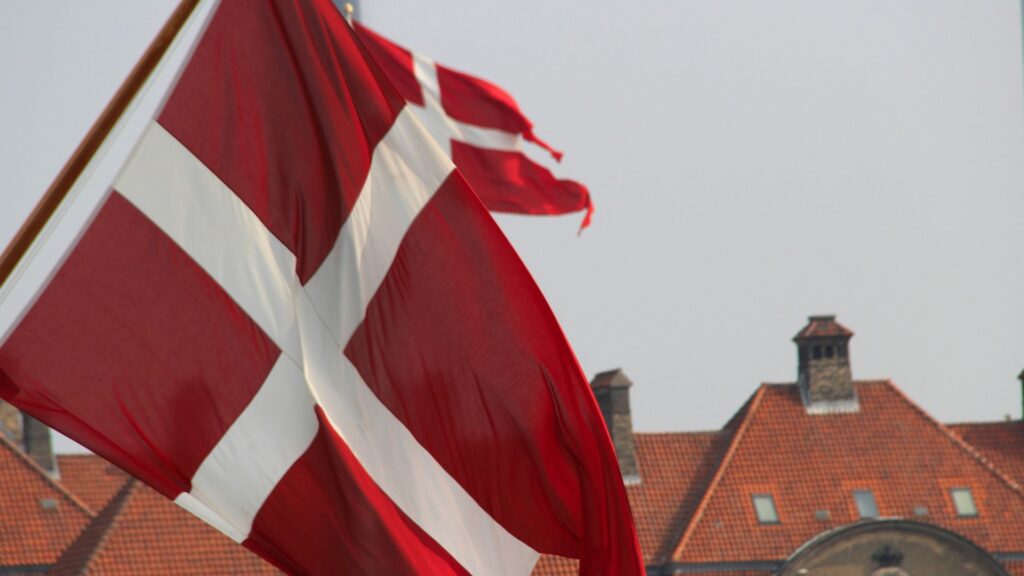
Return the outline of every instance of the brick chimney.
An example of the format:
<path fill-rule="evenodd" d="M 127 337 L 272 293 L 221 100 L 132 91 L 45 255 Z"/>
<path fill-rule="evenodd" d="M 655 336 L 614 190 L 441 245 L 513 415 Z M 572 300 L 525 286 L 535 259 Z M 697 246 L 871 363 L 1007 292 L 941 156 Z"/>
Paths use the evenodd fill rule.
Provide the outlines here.
<path fill-rule="evenodd" d="M 852 381 L 852 375 L 850 363 L 849 342 L 854 333 L 838 323 L 833 315 L 809 317 L 808 323 L 793 339 L 798 348 L 798 385 L 805 405 L 809 413 L 849 412 L 858 410 L 858 404 Z"/>
<path fill-rule="evenodd" d="M 633 384 L 620 368 L 597 374 L 592 381 L 591 386 L 611 436 L 624 482 L 630 484 L 639 483 L 640 479 L 637 466 L 629 397 L 629 389 Z"/>
<path fill-rule="evenodd" d="M 57 475 L 56 462 L 53 454 L 50 430 L 48 426 L 23 412 L 22 419 L 22 436 L 24 449 L 31 459 L 52 476 Z"/>

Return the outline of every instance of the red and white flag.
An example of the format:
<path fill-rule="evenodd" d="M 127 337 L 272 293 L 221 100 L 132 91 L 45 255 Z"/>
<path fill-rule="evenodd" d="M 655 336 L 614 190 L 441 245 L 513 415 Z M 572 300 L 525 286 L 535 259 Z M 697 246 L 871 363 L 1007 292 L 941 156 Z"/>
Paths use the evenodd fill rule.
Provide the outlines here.
<path fill-rule="evenodd" d="M 581 574 L 642 574 L 633 524 L 613 449 L 585 377 L 547 304 L 517 256 L 460 174 L 424 130 L 329 0 L 224 1 L 201 2 L 162 64 L 0 294 L 0 390 L 4 398 L 117 464 L 290 574 L 529 574 L 540 552 L 581 558 Z"/>
<path fill-rule="evenodd" d="M 556 159 L 561 159 L 562 154 L 537 137 L 529 120 L 520 110 L 512 96 L 494 84 L 436 63 L 427 56 L 409 51 L 356 22 L 357 34 L 410 106 L 411 110 L 451 159 L 490 211 L 526 214 L 561 214 L 586 210 L 581 229 L 589 225 L 593 209 L 588 190 L 578 182 L 556 178 L 548 169 L 532 160 L 523 151 L 523 140 L 530 141 L 546 150 Z"/>

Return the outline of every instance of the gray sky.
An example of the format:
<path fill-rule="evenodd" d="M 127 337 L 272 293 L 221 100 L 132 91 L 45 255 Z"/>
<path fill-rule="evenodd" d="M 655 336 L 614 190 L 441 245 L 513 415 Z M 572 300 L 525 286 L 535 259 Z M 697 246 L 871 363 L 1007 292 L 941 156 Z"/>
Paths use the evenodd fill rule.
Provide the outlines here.
<path fill-rule="evenodd" d="M 542 218 L 499 216 L 499 221 L 548 297 L 587 373 L 622 366 L 633 380 L 634 424 L 639 431 L 719 428 L 761 381 L 791 381 L 795 378 L 796 350 L 790 340 L 810 314 L 833 313 L 856 333 L 850 353 L 857 378 L 889 377 L 940 421 L 997 419 L 1022 413 L 1018 374 L 1024 366 L 1024 92 L 1020 5 L 1012 0 L 863 0 L 840 2 L 813 0 L 694 0 L 644 3 L 521 0 L 517 2 L 362 0 L 362 20 L 388 37 L 448 65 L 491 79 L 513 92 L 543 138 L 567 152 L 556 172 L 589 184 L 597 209 L 593 226 L 577 238 L 578 215 Z M 175 4 L 171 1 L 11 0 L 0 7 L 0 242 L 6 243 Z"/>

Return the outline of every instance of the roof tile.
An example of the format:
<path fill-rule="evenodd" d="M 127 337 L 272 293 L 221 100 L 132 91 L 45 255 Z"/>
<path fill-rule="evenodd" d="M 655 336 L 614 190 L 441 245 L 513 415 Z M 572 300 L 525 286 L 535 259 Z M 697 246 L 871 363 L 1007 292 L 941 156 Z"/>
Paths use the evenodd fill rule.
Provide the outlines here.
<path fill-rule="evenodd" d="M 800 340 L 808 338 L 823 337 L 849 337 L 853 336 L 853 332 L 841 324 L 836 321 L 834 316 L 811 316 L 807 324 L 794 338 L 794 340 Z"/>
<path fill-rule="evenodd" d="M 1020 531 L 1018 519 L 1024 516 L 1024 495 L 1018 485 L 956 436 L 917 407 L 889 382 L 856 382 L 860 412 L 812 416 L 806 412 L 795 385 L 761 387 L 762 401 L 747 413 L 746 429 L 717 484 L 709 491 L 706 509 L 676 554 L 675 561 L 706 562 L 783 559 L 804 542 L 825 529 L 859 520 L 851 492 L 855 485 L 874 490 L 882 516 L 914 517 L 914 508 L 925 507 L 929 514 L 923 520 L 960 533 L 990 551 L 1024 550 L 1024 532 Z M 950 500 L 948 488 L 964 485 L 973 489 L 981 514 L 978 518 L 957 518 Z M 753 513 L 749 495 L 766 491 L 774 496 L 781 520 L 780 524 L 759 525 Z M 829 510 L 828 519 L 815 518 L 815 510 Z"/>
<path fill-rule="evenodd" d="M 224 574 L 281 574 L 275 568 L 139 481 L 133 479 L 127 482 L 90 525 L 68 549 L 48 574 L 55 576 L 94 574 L 113 576 L 141 574 L 191 575 Z"/>
<path fill-rule="evenodd" d="M 82 502 L 59 485 L 25 454 L 5 438 L 0 437 L 0 493 L 0 567 L 51 565 L 90 521 L 93 514 Z"/>
<path fill-rule="evenodd" d="M 116 466 L 93 454 L 62 454 L 57 456 L 61 484 L 68 490 L 79 498 L 91 509 L 98 512 L 106 506 L 118 491 L 131 478 L 128 474 Z"/>
<path fill-rule="evenodd" d="M 1024 487 L 1024 421 L 1017 420 L 1006 422 L 974 423 L 954 424 L 947 426 L 950 430 L 976 449 L 987 459 Z"/>
<path fill-rule="evenodd" d="M 641 483 L 626 486 L 636 524 L 639 540 L 646 564 L 661 563 L 671 551 L 686 520 L 691 516 L 698 497 L 707 485 L 732 434 L 726 430 L 718 432 L 658 433 L 636 433 L 635 440 Z M 533 572 L 534 576 L 557 576 L 578 574 L 577 560 L 544 555 Z"/>

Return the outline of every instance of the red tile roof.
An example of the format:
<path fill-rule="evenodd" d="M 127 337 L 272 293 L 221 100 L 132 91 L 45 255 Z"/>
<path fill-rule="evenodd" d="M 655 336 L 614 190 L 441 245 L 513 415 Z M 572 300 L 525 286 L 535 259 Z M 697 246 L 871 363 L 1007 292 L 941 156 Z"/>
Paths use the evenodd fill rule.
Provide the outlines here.
<path fill-rule="evenodd" d="M 958 532 L 992 552 L 1024 552 L 1024 532 L 1016 528 L 1024 510 L 1024 422 L 943 425 L 935 421 L 887 381 L 855 382 L 861 410 L 854 413 L 808 415 L 795 385 L 762 385 L 720 432 L 636 433 L 635 443 L 642 482 L 627 487 L 646 564 L 781 561 L 820 531 L 858 520 L 852 490 L 872 489 L 882 516 L 899 516 L 933 523 Z M 70 547 L 66 530 L 63 544 L 53 544 L 51 552 L 67 549 L 51 574 L 139 574 L 278 573 L 275 569 L 95 455 L 59 456 L 63 485 L 100 512 Z M 4 443 L 0 452 L 0 482 L 10 463 L 30 472 L 34 482 L 55 491 L 79 517 L 79 529 L 91 515 L 82 503 L 62 490 L 12 445 Z M 782 522 L 773 526 L 757 524 L 749 497 L 754 493 L 772 493 Z M 977 518 L 957 518 L 951 504 L 949 488 L 970 486 L 982 515 Z M 578 573 L 577 561 L 544 555 L 533 573 L 538 576 L 559 576 Z M 764 576 L 771 571 L 705 572 L 719 576 Z M 1024 576 L 1024 560 L 1004 561 L 1010 574 Z M 12 498 L 8 489 L 0 497 L 32 503 L 32 497 Z M 915 517 L 915 508 L 927 508 L 927 516 Z M 825 521 L 814 516 L 819 509 L 829 513 Z M 11 525 L 30 526 L 37 520 L 20 521 Z M 0 560 L 6 543 L 0 532 Z"/>
<path fill-rule="evenodd" d="M 48 476 L 39 466 L 5 438 L 0 436 L 0 505 L 0 568 L 8 569 L 19 566 L 36 566 L 52 564 L 90 521 L 93 515 L 85 505 Z"/>
<path fill-rule="evenodd" d="M 729 432 L 708 432 L 704 433 L 686 433 L 638 434 L 635 439 L 642 482 L 627 487 L 634 516 L 644 520 L 637 523 L 638 538 L 647 563 L 660 563 L 666 560 L 686 521 L 690 518 L 702 492 L 706 488 L 731 436 Z"/>
<path fill-rule="evenodd" d="M 1024 552 L 1024 530 L 1018 529 L 1024 510 L 1024 423 L 1018 421 L 944 426 L 931 418 L 888 381 L 855 382 L 861 409 L 854 413 L 808 414 L 795 385 L 763 385 L 720 432 L 635 434 L 641 482 L 627 487 L 646 564 L 692 563 L 781 561 L 821 531 L 859 520 L 852 490 L 872 489 L 882 516 L 898 516 L 936 524 L 961 534 L 992 552 Z M 948 489 L 970 486 L 981 514 L 976 518 L 957 518 Z M 750 498 L 755 493 L 771 493 L 782 522 L 766 526 L 757 522 Z M 567 576 L 578 572 L 575 560 L 543 556 L 534 572 L 536 576 Z M 1024 576 L 1024 560 L 1004 561 L 1010 574 Z M 827 511 L 827 519 L 817 519 L 816 511 Z M 734 574 L 765 574 L 770 572 L 747 571 Z"/>
<path fill-rule="evenodd" d="M 1001 563 L 1003 566 L 1011 576 L 1024 576 L 1024 559 L 1015 559 L 1013 560 L 1003 560 Z"/>
<path fill-rule="evenodd" d="M 551 555 L 542 555 L 539 560 L 532 573 L 533 576 L 574 576 L 578 574 L 579 564 L 578 560 Z"/>
<path fill-rule="evenodd" d="M 793 339 L 798 340 L 815 337 L 851 337 L 853 332 L 836 321 L 834 316 L 811 316 L 808 323 Z"/>
<path fill-rule="evenodd" d="M 281 574 L 277 570 L 247 550 L 177 506 L 155 491 L 136 480 L 129 480 L 66 551 L 48 574 L 55 576 L 102 574 L 108 576 L 144 574 L 179 575 L 236 574 Z"/>
<path fill-rule="evenodd" d="M 638 537 L 646 564 L 660 563 L 671 552 L 685 521 L 689 518 L 698 497 L 705 487 L 731 434 L 727 430 L 718 432 L 665 433 L 635 433 L 636 454 L 642 482 L 626 486 L 637 527 Z M 533 573 L 537 576 L 550 576 L 575 575 L 578 571 L 578 561 L 554 556 L 543 556 Z"/>
<path fill-rule="evenodd" d="M 1024 513 L 1024 494 L 1019 486 L 948 429 L 932 419 L 889 382 L 861 382 L 855 384 L 860 403 L 859 412 L 821 415 L 807 414 L 795 385 L 764 385 L 758 391 L 711 483 L 672 556 L 676 562 L 709 562 L 782 559 L 821 530 L 855 521 L 859 518 L 852 498 L 853 489 L 872 489 L 881 515 L 915 518 L 915 508 L 927 508 L 927 516 L 920 519 L 960 533 L 990 551 L 1024 551 L 1024 532 L 1018 528 Z M 960 486 L 972 488 L 981 515 L 975 518 L 957 518 L 947 491 Z M 755 492 L 773 495 L 781 522 L 770 525 L 758 524 L 750 499 Z M 814 516 L 816 510 L 828 511 L 828 519 L 820 520 Z"/>
<path fill-rule="evenodd" d="M 57 456 L 58 466 L 60 473 L 60 483 L 69 491 L 75 495 L 94 511 L 102 510 L 129 479 L 129 475 L 116 466 L 93 454 L 63 454 Z"/>
<path fill-rule="evenodd" d="M 948 428 L 977 450 L 997 467 L 1024 487 L 1024 422 L 1018 420 L 1005 422 L 975 423 L 951 424 Z"/>
<path fill-rule="evenodd" d="M 126 495 L 132 484 L 126 481 L 121 488 L 106 506 L 60 556 L 57 562 L 46 573 L 52 576 L 79 576 L 86 573 L 89 562 L 94 554 L 103 544 L 103 540 L 110 531 L 117 516 L 120 512 L 126 500 Z"/>

